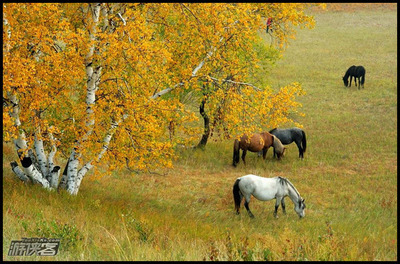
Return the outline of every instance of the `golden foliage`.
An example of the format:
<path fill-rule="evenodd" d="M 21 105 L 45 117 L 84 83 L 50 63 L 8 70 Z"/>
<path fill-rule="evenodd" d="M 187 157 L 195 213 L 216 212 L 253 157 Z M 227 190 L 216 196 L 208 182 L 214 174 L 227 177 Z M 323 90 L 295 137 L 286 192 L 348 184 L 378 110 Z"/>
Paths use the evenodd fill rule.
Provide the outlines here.
<path fill-rule="evenodd" d="M 294 26 L 313 28 L 315 19 L 305 13 L 308 8 L 320 4 L 280 3 L 147 3 L 101 4 L 101 12 L 97 29 L 93 31 L 92 6 L 88 4 L 38 3 L 3 4 L 3 49 L 3 99 L 13 94 L 17 96 L 20 110 L 21 129 L 25 131 L 29 145 L 33 143 L 33 135 L 39 127 L 45 141 L 49 140 L 46 135 L 51 126 L 66 158 L 70 150 L 75 147 L 85 160 L 92 160 L 104 147 L 103 139 L 109 134 L 111 125 L 126 116 L 114 134 L 103 161 L 113 166 L 127 165 L 138 170 L 146 169 L 156 166 L 172 166 L 176 144 L 189 144 L 199 132 L 201 125 L 193 109 L 182 99 L 190 93 L 200 103 L 203 95 L 207 96 L 207 110 L 212 120 L 214 132 L 223 131 L 223 135 L 228 137 L 238 132 L 254 131 L 264 127 L 271 127 L 291 121 L 288 114 L 296 112 L 301 105 L 294 100 L 303 93 L 299 84 L 288 85 L 274 95 L 269 87 L 256 88 L 238 83 L 245 81 L 259 65 L 260 59 L 252 45 L 260 39 L 259 30 L 265 29 L 264 19 L 274 17 L 274 33 L 278 47 L 283 47 L 295 33 Z M 96 86 L 95 103 L 91 107 L 93 114 L 86 113 L 88 89 L 85 68 L 89 64 L 102 69 L 100 82 Z M 13 110 L 10 104 L 3 107 L 3 140 L 9 140 L 19 133 L 10 114 Z M 173 88 L 171 92 L 154 100 L 150 99 L 152 95 L 168 87 Z M 205 63 L 195 75 L 193 71 L 201 62 Z M 89 126 L 87 122 L 93 119 L 94 125 Z M 230 83 L 224 83 L 230 75 Z M 80 141 L 86 135 L 90 135 L 87 139 Z M 91 48 L 95 51 L 89 56 Z M 92 133 L 85 134 L 92 128 Z"/>

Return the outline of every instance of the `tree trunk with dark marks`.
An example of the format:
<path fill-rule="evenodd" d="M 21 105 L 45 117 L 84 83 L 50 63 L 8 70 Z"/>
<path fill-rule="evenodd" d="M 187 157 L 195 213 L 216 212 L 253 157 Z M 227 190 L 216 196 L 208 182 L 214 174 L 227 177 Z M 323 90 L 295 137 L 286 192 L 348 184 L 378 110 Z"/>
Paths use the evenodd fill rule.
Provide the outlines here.
<path fill-rule="evenodd" d="M 200 113 L 204 120 L 204 131 L 201 140 L 196 147 L 197 148 L 203 148 L 206 146 L 208 139 L 210 135 L 209 117 L 208 116 L 204 109 L 205 108 L 206 98 L 206 96 L 202 101 L 200 105 Z"/>

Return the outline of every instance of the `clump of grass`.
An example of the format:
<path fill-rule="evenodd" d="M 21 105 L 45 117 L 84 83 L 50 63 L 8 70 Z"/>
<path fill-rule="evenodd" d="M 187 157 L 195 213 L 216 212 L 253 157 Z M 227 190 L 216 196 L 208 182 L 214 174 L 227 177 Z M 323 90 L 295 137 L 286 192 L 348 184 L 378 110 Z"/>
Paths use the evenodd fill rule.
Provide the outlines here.
<path fill-rule="evenodd" d="M 141 242 L 151 242 L 151 241 L 153 237 L 153 229 L 145 223 L 145 222 L 135 218 L 134 217 L 132 213 L 122 214 L 122 222 L 125 227 L 127 230 L 128 236 L 134 236 L 138 238 Z"/>
<path fill-rule="evenodd" d="M 66 223 L 62 223 L 58 221 L 53 220 L 49 221 L 43 219 L 39 219 L 36 223 L 36 227 L 30 227 L 28 223 L 24 221 L 21 223 L 24 229 L 30 237 L 49 238 L 53 238 L 60 239 L 60 246 L 59 251 L 65 251 L 76 250 L 79 243 L 83 238 L 81 231 L 74 224 Z"/>

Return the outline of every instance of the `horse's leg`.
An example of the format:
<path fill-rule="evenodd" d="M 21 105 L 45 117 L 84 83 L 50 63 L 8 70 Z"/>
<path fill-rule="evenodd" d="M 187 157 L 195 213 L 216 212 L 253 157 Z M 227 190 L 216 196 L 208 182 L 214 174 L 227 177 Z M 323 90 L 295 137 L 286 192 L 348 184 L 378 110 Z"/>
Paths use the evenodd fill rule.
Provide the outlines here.
<path fill-rule="evenodd" d="M 358 89 L 360 89 L 361 82 L 360 81 L 360 77 L 358 77 Z"/>
<path fill-rule="evenodd" d="M 242 193 L 239 191 L 239 203 L 236 209 L 236 214 L 239 215 L 240 213 L 240 205 L 242 201 L 243 197 Z"/>
<path fill-rule="evenodd" d="M 274 215 L 275 218 L 278 218 L 277 213 L 278 209 L 282 199 L 282 197 L 276 197 L 276 201 Z"/>
<path fill-rule="evenodd" d="M 247 150 L 243 150 L 242 157 L 243 162 L 246 166 L 245 158 Z"/>
<path fill-rule="evenodd" d="M 254 216 L 250 210 L 249 208 L 250 196 L 246 196 L 245 198 L 245 202 L 244 205 L 250 217 L 250 218 L 254 218 Z"/>
<path fill-rule="evenodd" d="M 299 158 L 303 159 L 303 149 L 301 145 L 301 141 L 300 140 L 296 140 L 295 142 L 298 148 L 299 152 Z"/>
<path fill-rule="evenodd" d="M 357 88 L 357 79 L 359 78 L 355 77 L 354 78 L 355 85 Z"/>
<path fill-rule="evenodd" d="M 281 203 L 283 214 L 287 215 L 286 214 L 285 205 L 284 198 L 284 196 L 281 201 Z"/>
<path fill-rule="evenodd" d="M 351 84 L 353 76 L 350 76 L 350 82 L 348 87 L 351 87 Z"/>
<path fill-rule="evenodd" d="M 263 153 L 263 159 L 265 160 L 266 159 L 266 155 L 268 150 L 268 148 L 264 148 L 262 149 Z"/>

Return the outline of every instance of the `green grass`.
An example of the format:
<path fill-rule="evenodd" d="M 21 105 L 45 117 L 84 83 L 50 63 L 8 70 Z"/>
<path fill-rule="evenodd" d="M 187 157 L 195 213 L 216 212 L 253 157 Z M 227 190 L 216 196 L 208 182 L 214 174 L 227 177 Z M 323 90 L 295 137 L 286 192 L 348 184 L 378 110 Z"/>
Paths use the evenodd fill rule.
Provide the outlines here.
<path fill-rule="evenodd" d="M 302 111 L 307 115 L 296 119 L 304 126 L 308 142 L 304 160 L 299 160 L 297 147 L 293 144 L 288 146 L 288 152 L 282 161 L 273 160 L 271 149 L 265 162 L 252 152 L 246 156 L 247 167 L 241 161 L 236 169 L 232 167 L 232 141 L 210 142 L 205 150 L 184 150 L 173 169 L 163 170 L 156 174 L 131 174 L 124 170 L 117 170 L 100 179 L 94 179 L 93 173 L 86 177 L 77 196 L 72 197 L 65 193 L 48 192 L 37 186 L 24 185 L 15 178 L 9 170 L 9 162 L 16 158 L 10 145 L 3 145 L 3 260 L 251 260 L 397 260 L 397 18 L 397 12 L 380 9 L 351 12 L 329 12 L 316 14 L 317 26 L 312 30 L 300 30 L 268 78 L 274 89 L 298 80 L 308 94 L 298 99 L 303 105 Z M 253 199 L 250 205 L 256 218 L 250 220 L 243 207 L 241 216 L 235 216 L 232 195 L 232 186 L 236 178 L 251 173 L 267 177 L 282 176 L 289 178 L 307 201 L 306 218 L 299 220 L 290 201 L 287 202 L 287 217 L 278 210 L 279 219 L 273 219 L 274 201 L 263 202 Z M 7 257 L 10 240 L 42 236 L 62 237 L 60 253 L 54 257 Z M 341 79 L 348 67 L 354 64 L 363 66 L 367 69 L 365 89 L 345 88 Z"/>

